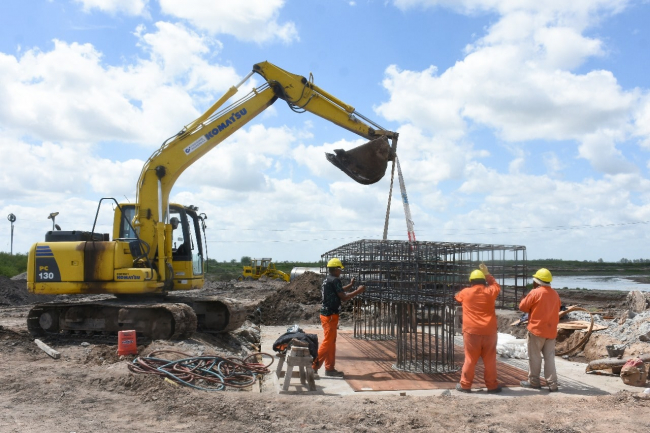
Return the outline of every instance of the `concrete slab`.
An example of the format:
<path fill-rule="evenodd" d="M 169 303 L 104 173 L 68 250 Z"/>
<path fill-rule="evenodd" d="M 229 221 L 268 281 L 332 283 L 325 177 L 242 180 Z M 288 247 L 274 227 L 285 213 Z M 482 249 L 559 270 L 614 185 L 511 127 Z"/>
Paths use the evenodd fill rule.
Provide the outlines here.
<path fill-rule="evenodd" d="M 509 398 L 542 395 L 552 398 L 557 398 L 561 396 L 572 396 L 579 397 L 611 394 L 624 390 L 632 392 L 641 392 L 643 388 L 629 386 L 624 384 L 620 378 L 601 375 L 593 375 L 585 373 L 586 364 L 577 363 L 556 357 L 556 366 L 560 388 L 559 392 L 551 393 L 547 389 L 537 390 L 526 389 L 521 387 L 505 388 L 501 394 L 489 394 L 483 389 L 467 394 L 443 389 L 423 390 L 368 391 L 356 392 L 350 387 L 344 379 L 325 377 L 322 368 L 316 381 L 317 391 L 308 391 L 306 387 L 301 385 L 298 377 L 292 380 L 290 390 L 282 393 L 297 395 L 350 395 L 354 396 L 383 395 L 394 395 L 398 397 L 402 394 L 413 396 L 431 396 L 452 394 L 457 397 L 474 398 Z M 278 337 L 286 332 L 287 326 L 262 326 L 262 352 L 274 354 L 272 345 Z M 498 358 L 503 362 L 527 371 L 528 367 L 528 360 Z M 273 384 L 272 389 L 276 392 L 281 391 L 283 381 L 278 379 L 274 373 L 265 379 Z M 322 332 L 321 326 L 310 325 L 302 327 L 306 332 L 313 333 Z M 462 337 L 456 337 L 456 344 L 462 345 Z M 340 326 L 344 330 L 353 330 L 348 326 Z M 270 368 L 274 371 L 277 363 Z"/>

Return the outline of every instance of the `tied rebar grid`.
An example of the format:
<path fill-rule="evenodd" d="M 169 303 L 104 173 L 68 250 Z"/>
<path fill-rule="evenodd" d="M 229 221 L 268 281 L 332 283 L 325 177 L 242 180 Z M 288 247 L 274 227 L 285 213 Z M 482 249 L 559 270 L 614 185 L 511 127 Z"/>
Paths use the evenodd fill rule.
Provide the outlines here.
<path fill-rule="evenodd" d="M 355 276 L 357 284 L 366 286 L 366 292 L 354 299 L 354 338 L 382 340 L 392 339 L 396 341 L 397 369 L 425 373 L 443 373 L 457 370 L 454 360 L 454 333 L 461 330 L 456 321 L 456 310 L 459 305 L 453 295 L 469 285 L 468 276 L 483 261 L 501 286 L 501 292 L 496 302 L 496 307 L 514 309 L 525 293 L 528 278 L 525 247 L 500 245 L 441 242 L 423 242 L 363 240 L 347 244 L 326 253 L 322 257 L 323 272 L 328 259 L 339 258 L 345 266 L 341 277 L 348 280 Z"/>

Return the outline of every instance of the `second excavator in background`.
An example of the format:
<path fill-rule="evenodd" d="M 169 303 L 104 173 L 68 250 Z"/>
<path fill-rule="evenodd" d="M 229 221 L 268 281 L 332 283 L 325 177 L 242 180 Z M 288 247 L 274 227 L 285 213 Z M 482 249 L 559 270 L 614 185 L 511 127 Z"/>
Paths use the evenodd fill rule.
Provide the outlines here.
<path fill-rule="evenodd" d="M 273 263 L 271 258 L 266 258 L 258 259 L 252 258 L 250 265 L 243 266 L 242 275 L 238 277 L 238 281 L 248 281 L 257 280 L 264 277 L 268 279 L 281 280 L 286 282 L 290 282 L 290 276 L 284 272 L 277 269 L 275 263 Z"/>
<path fill-rule="evenodd" d="M 177 296 L 175 292 L 202 288 L 204 283 L 205 241 L 203 218 L 196 206 L 170 203 L 169 196 L 174 184 L 183 171 L 278 100 L 284 100 L 293 112 L 310 112 L 371 141 L 350 151 L 337 150 L 326 158 L 360 184 L 376 183 L 385 173 L 389 161 L 394 160 L 398 134 L 385 129 L 358 113 L 354 108 L 314 84 L 312 79 L 290 73 L 268 62 L 254 64 L 252 71 L 238 84 L 232 87 L 203 114 L 165 141 L 144 164 L 136 186 L 136 203 L 119 203 L 114 199 L 101 198 L 91 231 L 51 231 L 46 234 L 45 241 L 34 244 L 29 252 L 27 286 L 29 292 L 48 295 L 71 294 L 112 294 L 116 297 L 99 302 L 63 302 L 38 304 L 28 314 L 28 328 L 33 335 L 74 333 L 93 334 L 116 334 L 119 330 L 132 329 L 142 336 L 154 339 L 180 339 L 189 337 L 198 328 L 210 332 L 221 332 L 236 329 L 245 320 L 246 312 L 222 299 L 199 296 Z M 106 200 L 114 204 L 113 233 L 95 233 L 100 208 Z M 265 81 L 241 99 L 223 108 L 225 104 L 254 73 L 260 75 Z"/>

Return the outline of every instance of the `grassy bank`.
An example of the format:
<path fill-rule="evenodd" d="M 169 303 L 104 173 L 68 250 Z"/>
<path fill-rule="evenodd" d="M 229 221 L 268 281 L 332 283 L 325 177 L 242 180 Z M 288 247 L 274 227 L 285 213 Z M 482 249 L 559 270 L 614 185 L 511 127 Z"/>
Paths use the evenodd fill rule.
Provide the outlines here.
<path fill-rule="evenodd" d="M 25 272 L 27 267 L 27 254 L 19 254 L 11 255 L 7 253 L 0 253 L 0 275 L 3 275 L 7 277 L 12 277 L 21 273 Z"/>
<path fill-rule="evenodd" d="M 527 265 L 529 270 L 533 272 L 539 268 L 547 268 L 551 271 L 553 275 L 561 276 L 588 275 L 618 275 L 622 276 L 629 275 L 646 275 L 650 278 L 650 263 L 631 263 L 609 262 L 598 262 L 570 261 L 549 259 L 547 260 L 529 260 Z"/>

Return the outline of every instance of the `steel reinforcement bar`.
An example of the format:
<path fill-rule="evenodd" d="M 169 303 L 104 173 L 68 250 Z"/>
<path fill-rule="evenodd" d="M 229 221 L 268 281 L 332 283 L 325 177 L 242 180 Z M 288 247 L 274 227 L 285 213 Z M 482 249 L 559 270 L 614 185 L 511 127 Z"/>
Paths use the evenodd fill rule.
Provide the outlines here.
<path fill-rule="evenodd" d="M 454 294 L 468 285 L 469 274 L 483 261 L 502 288 L 496 307 L 514 309 L 525 293 L 528 280 L 525 246 L 517 246 L 443 242 L 361 240 L 341 246 L 322 255 L 322 271 L 326 272 L 325 265 L 329 259 L 336 257 L 342 260 L 344 267 L 342 278 L 348 280 L 355 276 L 357 283 L 366 285 L 366 292 L 354 299 L 353 317 L 355 338 L 382 340 L 390 339 L 396 341 L 397 369 L 428 373 L 442 373 L 459 369 L 454 360 L 454 339 L 455 331 L 461 332 L 457 318 L 458 304 L 454 299 Z"/>

